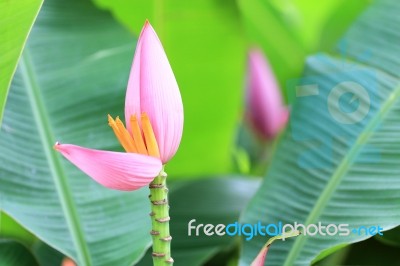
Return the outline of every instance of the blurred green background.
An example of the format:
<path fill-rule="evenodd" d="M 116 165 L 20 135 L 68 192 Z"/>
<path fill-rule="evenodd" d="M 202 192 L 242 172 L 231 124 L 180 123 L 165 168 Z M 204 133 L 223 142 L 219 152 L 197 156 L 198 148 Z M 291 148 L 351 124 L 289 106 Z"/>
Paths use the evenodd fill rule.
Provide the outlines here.
<path fill-rule="evenodd" d="M 193 218 L 205 223 L 224 223 L 259 220 L 268 222 L 278 218 L 289 221 L 309 221 L 315 212 L 336 222 L 347 216 L 354 225 L 381 223 L 389 230 L 399 224 L 398 170 L 393 160 L 400 158 L 397 134 L 399 49 L 398 4 L 393 0 L 370 1 L 364 0 L 328 0 L 317 2 L 298 0 L 273 1 L 247 0 L 159 1 L 87 0 L 55 1 L 22 0 L 16 1 L 0 0 L 0 148 L 0 265 L 60 265 L 63 257 L 71 257 L 82 265 L 150 265 L 147 250 L 150 246 L 147 189 L 129 193 L 110 191 L 98 185 L 77 170 L 52 150 L 55 140 L 98 149 L 121 150 L 107 123 L 106 114 L 123 116 L 125 91 L 138 33 L 147 18 L 152 23 L 163 44 L 179 85 L 184 103 L 185 121 L 183 138 L 178 152 L 166 168 L 171 186 L 172 253 L 177 265 L 248 265 L 266 239 L 260 239 L 247 244 L 237 238 L 187 237 L 187 222 Z M 280 137 L 265 145 L 250 132 L 239 134 L 240 130 L 251 131 L 243 120 L 247 50 L 252 47 L 261 47 L 272 67 L 286 101 L 292 108 L 292 119 L 314 135 L 342 133 L 347 129 L 329 125 L 328 131 L 303 117 L 319 111 L 314 103 L 298 104 L 289 100 L 288 82 L 306 75 L 317 75 L 316 82 L 323 84 L 332 80 L 358 80 L 361 76 L 350 74 L 334 74 L 342 69 L 365 67 L 377 73 L 376 82 L 383 88 L 379 96 L 385 104 L 373 107 L 372 123 L 360 126 L 352 143 L 343 144 L 343 154 L 330 160 L 336 166 L 321 173 L 299 167 L 295 157 L 304 146 L 293 141 L 290 128 Z M 398 265 L 398 232 L 392 230 L 388 237 L 368 240 L 354 245 L 346 245 L 366 238 L 362 237 L 337 240 L 300 240 L 293 245 L 281 243 L 271 250 L 271 265 L 308 265 Z M 377 172 L 374 176 L 366 166 L 357 164 L 365 147 L 356 140 L 366 134 L 365 144 L 385 142 L 383 160 L 376 166 Z M 345 199 L 359 209 L 330 212 L 329 206 L 342 203 L 335 195 L 346 190 Z M 256 147 L 269 150 L 272 159 L 258 167 L 251 156 Z M 371 182 L 357 182 L 357 189 L 352 191 L 357 170 Z M 366 248 L 370 259 L 360 258 Z M 299 200 L 304 208 L 292 207 Z M 375 205 L 369 201 L 374 198 L 379 199 Z M 369 192 L 370 186 L 380 188 Z M 323 113 L 319 121 L 326 121 Z M 375 262 L 373 258 L 386 257 Z M 390 184 L 393 190 L 382 183 Z"/>

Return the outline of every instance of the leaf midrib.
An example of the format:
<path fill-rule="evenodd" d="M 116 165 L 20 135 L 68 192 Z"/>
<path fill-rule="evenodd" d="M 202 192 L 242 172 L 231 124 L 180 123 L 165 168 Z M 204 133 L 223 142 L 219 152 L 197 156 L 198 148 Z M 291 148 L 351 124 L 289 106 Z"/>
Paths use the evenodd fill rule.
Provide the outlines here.
<path fill-rule="evenodd" d="M 48 118 L 48 114 L 43 101 L 40 88 L 33 69 L 33 64 L 30 56 L 28 47 L 26 47 L 21 57 L 20 64 L 21 73 L 32 109 L 33 116 L 37 126 L 40 139 L 51 173 L 68 227 L 74 244 L 78 259 L 80 265 L 87 266 L 91 265 L 91 260 L 89 251 L 84 236 L 84 234 L 73 199 L 71 190 L 67 181 L 66 175 L 62 166 L 57 156 L 52 148 L 54 137 Z"/>
<path fill-rule="evenodd" d="M 350 168 L 355 162 L 354 158 L 358 155 L 360 150 L 363 146 L 362 144 L 366 143 L 371 136 L 375 131 L 373 130 L 387 114 L 393 105 L 400 96 L 400 86 L 397 86 L 390 95 L 382 106 L 382 107 L 369 122 L 365 128 L 360 132 L 358 137 L 347 154 L 342 160 L 330 179 L 325 188 L 316 202 L 312 210 L 306 219 L 305 224 L 309 224 L 314 223 L 321 214 L 326 205 L 342 179 Z M 288 255 L 283 266 L 289 266 L 293 265 L 298 255 L 306 242 L 307 238 L 303 237 L 295 239 L 293 246 L 290 250 Z"/>

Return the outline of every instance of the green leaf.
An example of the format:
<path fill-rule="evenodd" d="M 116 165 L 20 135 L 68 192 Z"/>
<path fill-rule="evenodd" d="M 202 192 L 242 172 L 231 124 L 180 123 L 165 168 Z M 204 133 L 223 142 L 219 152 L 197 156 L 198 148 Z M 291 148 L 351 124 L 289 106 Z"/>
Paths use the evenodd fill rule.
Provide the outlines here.
<path fill-rule="evenodd" d="M 171 208 L 170 212 L 171 216 L 172 254 L 176 266 L 183 265 L 201 265 L 222 249 L 228 248 L 236 239 L 229 236 L 206 236 L 203 232 L 196 236 L 194 230 L 191 236 L 188 236 L 188 224 L 192 219 L 196 219 L 193 225 L 210 223 L 215 225 L 220 224 L 227 224 L 236 222 L 239 218 L 239 214 L 246 205 L 248 201 L 254 194 L 260 183 L 258 179 L 253 179 L 230 176 L 225 177 L 211 177 L 206 180 L 197 180 L 188 182 L 176 181 L 172 186 L 170 198 Z M 151 254 L 149 251 L 138 265 L 151 265 Z"/>
<path fill-rule="evenodd" d="M 244 72 L 244 65 L 245 49 L 238 12 L 235 2 L 226 0 L 218 1 L 213 0 L 199 1 L 135 1 L 93 0 L 101 7 L 112 11 L 116 18 L 133 31 L 139 33 L 145 19 L 149 19 L 157 32 L 163 44 L 178 82 L 183 100 L 185 116 L 185 122 L 183 138 L 177 154 L 168 166 L 167 171 L 171 178 L 181 177 L 186 179 L 193 175 L 224 173 L 230 172 L 231 166 L 231 148 L 240 101 Z"/>
<path fill-rule="evenodd" d="M 37 266 L 39 265 L 34 257 L 25 246 L 17 242 L 12 241 L 8 240 L 0 240 L 0 265 L 5 266 Z"/>
<path fill-rule="evenodd" d="M 64 255 L 44 243 L 38 240 L 32 248 L 32 251 L 38 261 L 40 266 L 47 266 L 62 265 L 62 262 L 65 257 Z"/>
<path fill-rule="evenodd" d="M 305 76 L 289 84 L 289 90 L 303 96 L 296 99 L 291 116 L 290 126 L 280 144 L 260 190 L 251 201 L 243 217 L 242 222 L 253 223 L 260 221 L 264 224 L 282 222 L 291 224 L 295 222 L 307 225 L 321 222 L 325 225 L 332 223 L 337 224 L 349 224 L 350 229 L 366 226 L 380 226 L 386 230 L 400 224 L 400 184 L 398 176 L 400 169 L 400 144 L 397 132 L 400 127 L 400 91 L 399 78 L 400 62 L 397 56 L 400 52 L 399 39 L 400 25 L 397 15 L 400 11 L 400 2 L 393 0 L 382 0 L 370 7 L 350 29 L 341 43 L 346 43 L 346 56 L 353 61 L 339 59 L 337 54 L 330 55 L 316 55 L 307 60 Z M 292 242 L 279 243 L 271 248 L 267 265 L 309 265 L 319 254 L 337 246 L 360 241 L 369 237 L 363 230 L 360 235 L 352 232 L 347 236 L 300 236 Z M 246 266 L 255 256 L 266 239 L 260 238 L 245 243 L 241 261 Z M 340 89 L 348 90 L 340 98 L 334 99 Z"/>
<path fill-rule="evenodd" d="M 368 3 L 368 0 L 356 0 L 352 1 L 342 0 L 311 1 L 291 0 L 286 1 L 274 0 L 270 1 L 254 0 L 239 0 L 240 11 L 243 17 L 247 32 L 252 42 L 262 47 L 268 58 L 281 85 L 284 86 L 288 79 L 298 76 L 303 69 L 305 56 L 322 48 L 326 50 L 332 47 L 347 27 Z"/>
<path fill-rule="evenodd" d="M 43 0 L 20 0 L 16 1 L 4 0 L 0 0 L 0 37 L 1 35 L 0 49 L 0 125 L 2 120 L 5 103 L 12 78 L 16 69 L 17 65 L 19 59 L 32 26 L 43 2 Z"/>
<path fill-rule="evenodd" d="M 267 56 L 280 83 L 283 84 L 290 77 L 292 77 L 301 72 L 306 53 L 306 49 L 296 34 L 296 30 L 293 28 L 296 23 L 289 25 L 284 20 L 283 12 L 275 8 L 272 2 L 268 1 L 254 0 L 238 0 L 239 5 L 244 24 L 248 33 L 250 40 L 263 49 Z M 290 1 L 284 1 L 287 3 Z M 291 9 L 293 11 L 298 11 Z"/>
<path fill-rule="evenodd" d="M 31 246 L 35 242 L 36 238 L 35 236 L 24 228 L 8 215 L 0 210 L 0 239 L 3 238 L 7 238 L 16 240 L 21 243 L 22 243 L 26 246 Z"/>
<path fill-rule="evenodd" d="M 396 266 L 400 265 L 400 259 L 399 255 L 400 249 L 395 247 L 391 247 L 383 244 L 378 241 L 374 238 L 373 238 L 349 246 L 350 249 L 347 256 L 346 260 L 342 261 L 341 265 L 349 265 L 366 266 L 377 265 L 392 266 Z M 326 266 L 336 265 L 334 264 L 326 264 Z M 316 266 L 325 266 L 317 264 Z"/>
<path fill-rule="evenodd" d="M 9 216 L 3 212 L 0 212 L 0 241 L 14 241 L 19 243 L 28 248 L 33 255 L 37 260 L 41 266 L 46 266 L 61 265 L 61 262 L 64 257 L 61 253 L 42 242 L 38 240 L 35 236 L 24 228 L 13 219 Z M 12 250 L 19 249 L 20 248 L 16 248 Z M 1 257 L 0 260 L 1 263 Z"/>
<path fill-rule="evenodd" d="M 56 140 L 66 143 L 72 143 L 92 148 L 112 150 L 121 148 L 107 123 L 107 114 L 122 115 L 124 108 L 124 96 L 134 49 L 134 40 L 131 35 L 117 24 L 108 13 L 101 12 L 89 2 L 77 0 L 67 2 L 48 0 L 43 7 L 31 35 L 13 80 L 0 134 L 0 200 L 2 209 L 19 223 L 43 241 L 83 265 L 130 265 L 139 259 L 150 244 L 148 190 L 144 189 L 130 193 L 110 190 L 101 187 L 54 151 L 52 147 Z"/>
<path fill-rule="evenodd" d="M 381 236 L 379 235 L 375 238 L 383 243 L 391 246 L 400 247 L 400 227 L 396 227 L 388 231 L 386 231 L 384 235 Z"/>
<path fill-rule="evenodd" d="M 335 47 L 336 43 L 340 38 L 346 31 L 351 23 L 366 8 L 373 0 L 357 0 L 355 1 L 339 1 L 340 5 L 334 10 L 329 18 L 325 22 L 320 33 L 316 36 L 319 36 L 319 43 L 318 47 L 326 51 L 331 51 Z"/>

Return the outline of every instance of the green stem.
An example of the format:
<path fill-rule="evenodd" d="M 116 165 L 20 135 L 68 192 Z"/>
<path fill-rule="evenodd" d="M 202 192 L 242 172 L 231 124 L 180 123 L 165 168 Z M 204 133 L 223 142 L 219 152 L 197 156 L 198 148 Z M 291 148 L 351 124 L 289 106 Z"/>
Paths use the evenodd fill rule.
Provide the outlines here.
<path fill-rule="evenodd" d="M 159 175 L 151 182 L 149 186 L 150 190 L 151 213 L 150 214 L 152 222 L 152 231 L 149 233 L 152 235 L 153 245 L 153 266 L 159 266 L 172 265 L 174 261 L 171 257 L 171 248 L 170 250 L 171 239 L 169 227 L 169 207 L 167 193 L 168 195 L 168 189 L 166 185 L 166 181 L 167 175 L 162 168 L 162 170 Z"/>

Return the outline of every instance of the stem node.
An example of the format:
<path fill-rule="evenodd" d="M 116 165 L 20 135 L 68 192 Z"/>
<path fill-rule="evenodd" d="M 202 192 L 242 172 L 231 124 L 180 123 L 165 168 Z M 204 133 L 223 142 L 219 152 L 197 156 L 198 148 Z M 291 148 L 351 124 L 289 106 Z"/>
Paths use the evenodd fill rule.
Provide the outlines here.
<path fill-rule="evenodd" d="M 172 238 L 171 236 L 167 236 L 169 237 L 160 238 L 160 240 L 165 242 L 169 242 L 173 239 Z"/>
<path fill-rule="evenodd" d="M 160 232 L 152 230 L 151 232 L 150 230 L 150 234 L 154 236 L 155 235 L 159 235 L 160 233 Z"/>
<path fill-rule="evenodd" d="M 163 253 L 158 253 L 154 252 L 153 251 L 152 256 L 157 258 L 164 257 L 165 257 L 165 254 Z"/>
<path fill-rule="evenodd" d="M 169 223 L 170 219 L 169 213 L 168 196 L 167 198 L 168 190 L 166 184 L 166 180 L 167 174 L 162 170 L 158 176 L 150 183 L 149 187 L 150 191 L 151 213 L 150 213 L 152 224 L 152 229 L 150 233 L 152 235 L 153 245 L 153 251 L 152 255 L 153 259 L 153 266 L 167 266 L 172 265 L 174 261 L 171 257 L 171 251 L 170 249 L 172 237 L 170 235 Z"/>
<path fill-rule="evenodd" d="M 156 219 L 157 222 L 161 223 L 165 223 L 169 221 L 170 221 L 170 217 L 169 216 L 167 217 Z"/>

